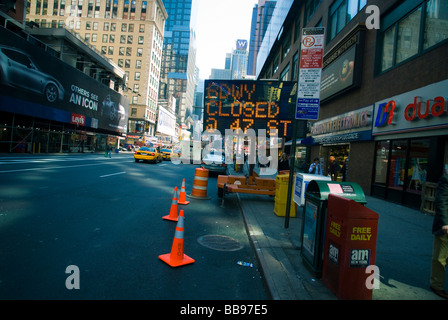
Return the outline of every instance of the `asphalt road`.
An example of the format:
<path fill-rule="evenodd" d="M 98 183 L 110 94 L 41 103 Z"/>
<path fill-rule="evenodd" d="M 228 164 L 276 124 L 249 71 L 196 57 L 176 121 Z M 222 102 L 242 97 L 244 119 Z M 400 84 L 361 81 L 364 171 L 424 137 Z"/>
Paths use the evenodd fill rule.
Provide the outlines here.
<path fill-rule="evenodd" d="M 196 165 L 176 165 L 168 161 L 156 164 L 134 162 L 132 154 L 113 154 L 111 159 L 96 154 L 80 155 L 0 156 L 0 299 L 77 299 L 88 300 L 121 299 L 168 300 L 248 300 L 269 299 L 253 250 L 249 242 L 238 204 L 234 198 L 228 197 L 223 208 L 217 195 L 216 177 L 209 177 L 207 193 L 211 200 L 188 199 L 190 204 L 178 207 L 185 212 L 184 252 L 197 261 L 190 265 L 173 268 L 161 261 L 157 256 L 170 252 L 177 223 L 162 219 L 170 210 L 175 185 L 180 189 L 183 178 L 186 182 L 186 194 L 191 193 Z M 241 266 L 237 261 L 250 262 L 253 266 Z M 212 238 L 216 242 L 206 242 Z"/>

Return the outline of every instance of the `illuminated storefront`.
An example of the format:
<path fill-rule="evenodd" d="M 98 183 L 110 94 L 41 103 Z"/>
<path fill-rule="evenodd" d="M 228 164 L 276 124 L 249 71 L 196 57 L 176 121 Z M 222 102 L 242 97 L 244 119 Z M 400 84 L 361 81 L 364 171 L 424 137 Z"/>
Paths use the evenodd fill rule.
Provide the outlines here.
<path fill-rule="evenodd" d="M 372 133 L 375 141 L 375 156 L 372 191 L 373 195 L 383 197 L 392 201 L 419 207 L 423 185 L 427 181 L 437 181 L 442 174 L 444 164 L 448 163 L 448 95 L 447 97 L 448 80 L 439 82 L 380 101 L 375 104 L 375 110 Z"/>

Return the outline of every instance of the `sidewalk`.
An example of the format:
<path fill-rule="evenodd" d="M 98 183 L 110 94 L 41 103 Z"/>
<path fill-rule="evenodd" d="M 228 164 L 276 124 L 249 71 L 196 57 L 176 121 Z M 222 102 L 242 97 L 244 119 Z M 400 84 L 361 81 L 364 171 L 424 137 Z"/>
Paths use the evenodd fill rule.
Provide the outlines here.
<path fill-rule="evenodd" d="M 376 254 L 376 264 L 380 270 L 380 288 L 373 291 L 373 300 L 444 300 L 432 292 L 429 288 L 429 283 L 433 238 L 431 231 L 433 216 L 424 214 L 419 211 L 366 195 L 367 207 L 379 214 Z M 273 300 L 334 300 L 338 299 L 305 265 L 300 254 L 301 240 L 302 207 L 298 207 L 296 217 L 289 217 L 289 227 L 285 229 L 285 217 L 279 217 L 273 212 L 275 203 L 274 197 L 263 195 L 241 194 L 226 194 L 225 197 L 237 197 L 239 202 L 249 236 L 255 251 L 267 285 Z M 229 174 L 243 174 L 246 172 L 236 173 L 229 165 Z"/>

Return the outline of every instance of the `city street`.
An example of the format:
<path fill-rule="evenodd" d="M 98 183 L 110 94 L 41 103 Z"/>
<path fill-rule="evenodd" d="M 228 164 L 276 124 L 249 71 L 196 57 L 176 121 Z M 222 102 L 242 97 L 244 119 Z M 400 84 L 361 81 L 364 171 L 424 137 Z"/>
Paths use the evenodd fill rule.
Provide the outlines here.
<path fill-rule="evenodd" d="M 179 210 L 185 209 L 184 253 L 196 260 L 194 264 L 172 268 L 157 257 L 170 252 L 177 223 L 161 219 L 170 212 L 174 187 L 180 192 L 182 178 L 186 183 L 186 195 L 191 193 L 196 165 L 176 165 L 168 161 L 157 163 L 135 163 L 131 153 L 119 153 L 107 158 L 100 154 L 81 154 L 0 156 L 0 236 L 2 243 L 0 254 L 0 299 L 107 299 L 192 300 L 199 299 L 248 300 L 269 299 L 254 253 L 249 241 L 237 201 L 233 198 L 227 198 L 224 208 L 217 196 L 216 177 L 210 177 L 208 183 L 208 200 L 186 199 L 192 202 L 187 205 L 179 205 Z M 70 266 L 79 269 L 79 288 L 68 289 L 65 283 L 75 285 L 73 269 L 65 270 Z M 252 266 L 240 265 L 239 261 L 252 263 Z"/>

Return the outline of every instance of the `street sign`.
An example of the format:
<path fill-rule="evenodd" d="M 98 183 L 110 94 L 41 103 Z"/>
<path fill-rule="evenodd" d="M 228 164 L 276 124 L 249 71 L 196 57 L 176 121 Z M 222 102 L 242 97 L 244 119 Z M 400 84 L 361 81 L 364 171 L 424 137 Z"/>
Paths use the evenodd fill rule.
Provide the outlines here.
<path fill-rule="evenodd" d="M 321 27 L 317 28 L 303 28 L 302 31 L 301 52 L 299 78 L 298 85 L 298 91 L 296 111 L 296 119 L 305 120 L 318 120 L 320 99 L 320 94 L 321 76 L 323 56 L 325 28 Z"/>

